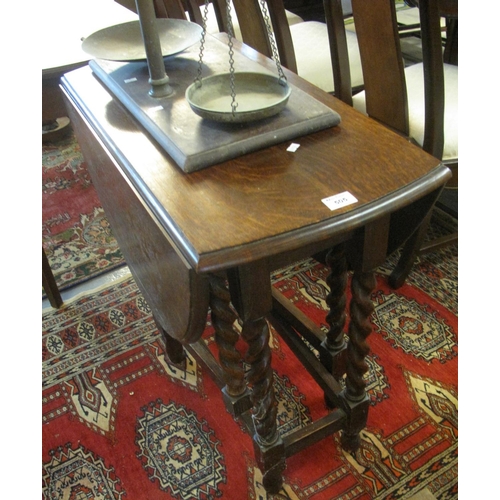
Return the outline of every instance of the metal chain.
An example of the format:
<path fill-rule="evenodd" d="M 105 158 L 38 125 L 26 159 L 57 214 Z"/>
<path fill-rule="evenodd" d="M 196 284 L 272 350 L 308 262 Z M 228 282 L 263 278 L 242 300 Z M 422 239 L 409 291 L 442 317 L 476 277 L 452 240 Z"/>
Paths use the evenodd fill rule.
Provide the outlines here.
<path fill-rule="evenodd" d="M 234 55 L 233 45 L 234 31 L 231 12 L 231 4 L 230 0 L 226 0 L 226 11 L 228 34 L 229 62 L 230 80 L 231 104 L 232 113 L 234 117 L 238 105 L 236 98 Z M 279 77 L 279 83 L 285 86 L 287 79 L 282 68 L 278 51 L 273 31 L 271 24 L 266 0 L 260 0 L 261 8 L 266 27 L 267 32 L 271 47 L 274 62 L 275 61 Z M 195 81 L 198 85 L 202 84 L 203 55 L 204 54 L 207 29 L 208 12 L 210 0 L 205 0 L 204 7 L 202 33 L 200 43 L 199 61 L 197 74 Z"/>
<path fill-rule="evenodd" d="M 235 80 L 234 55 L 233 45 L 234 31 L 232 21 L 230 0 L 226 0 L 226 11 L 228 31 L 229 62 L 230 70 L 230 81 L 231 103 L 232 114 L 234 115 L 238 105 L 236 101 Z M 197 75 L 195 81 L 200 87 L 202 84 L 203 54 L 204 54 L 207 29 L 208 12 L 210 0 L 205 0 L 203 15 L 203 26 L 200 44 L 199 61 Z"/>
<path fill-rule="evenodd" d="M 287 82 L 287 79 L 282 68 L 278 51 L 274 34 L 271 24 L 266 0 L 260 0 L 261 8 L 267 31 L 272 51 L 273 59 L 275 61 L 279 77 L 279 83 L 283 85 Z"/>
<path fill-rule="evenodd" d="M 207 28 L 208 11 L 210 0 L 205 0 L 203 15 L 202 36 L 201 34 L 200 46 L 199 61 L 197 75 L 194 81 L 201 87 L 202 72 L 203 62 L 203 56 L 205 45 L 206 32 Z"/>
<path fill-rule="evenodd" d="M 235 114 L 238 104 L 236 101 L 235 76 L 233 43 L 234 33 L 231 11 L 231 7 L 230 0 L 226 0 L 226 10 L 228 33 L 229 62 L 230 70 L 230 79 L 231 101 L 231 106 L 233 117 Z"/>

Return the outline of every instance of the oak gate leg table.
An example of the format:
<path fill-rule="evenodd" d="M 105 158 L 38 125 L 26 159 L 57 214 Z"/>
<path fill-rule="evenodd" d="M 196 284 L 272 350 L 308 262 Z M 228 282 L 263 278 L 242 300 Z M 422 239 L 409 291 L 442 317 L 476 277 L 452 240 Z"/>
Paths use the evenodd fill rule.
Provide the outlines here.
<path fill-rule="evenodd" d="M 281 487 L 286 458 L 339 430 L 344 448 L 354 450 L 359 444 L 359 433 L 366 424 L 369 406 L 364 383 L 372 307 L 370 296 L 376 284 L 372 270 L 413 233 L 432 206 L 449 176 L 449 170 L 415 145 L 287 71 L 288 82 L 341 115 L 341 124 L 294 138 L 300 146 L 295 152 L 288 151 L 289 140 L 250 152 L 186 174 L 88 66 L 64 75 L 61 85 L 68 112 L 91 175 L 115 235 L 138 286 L 151 307 L 159 329 L 163 332 L 170 362 L 183 366 L 185 348 L 202 361 L 219 385 L 228 410 L 247 424 L 253 439 L 256 459 L 263 473 L 265 490 L 276 493 Z M 268 321 L 272 323 L 324 391 L 326 401 L 335 409 L 325 417 L 281 439 L 277 429 Z M 331 328 L 326 335 L 279 295 L 272 292 L 269 273 L 295 261 L 322 253 L 331 269 L 328 322 Z M 212 356 L 201 338 L 209 309 L 216 332 L 219 361 Z M 348 343 L 344 342 L 347 270 L 353 270 Z M 272 70 L 275 64 L 244 45 L 237 45 L 240 54 Z M 346 193 L 358 200 L 334 210 L 321 200 Z M 237 317 L 242 325 L 241 335 L 248 345 L 244 361 L 234 346 L 239 337 L 232 325 Z M 303 337 L 320 352 L 319 359 L 303 344 Z M 346 372 L 346 384 L 343 390 L 338 380 Z M 244 374 L 243 361 L 250 365 L 249 373 Z"/>

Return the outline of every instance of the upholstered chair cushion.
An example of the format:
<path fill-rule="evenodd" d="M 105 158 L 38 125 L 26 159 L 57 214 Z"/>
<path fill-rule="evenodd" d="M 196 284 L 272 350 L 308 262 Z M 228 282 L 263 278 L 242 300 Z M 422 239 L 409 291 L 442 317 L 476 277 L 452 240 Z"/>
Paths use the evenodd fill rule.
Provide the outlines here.
<path fill-rule="evenodd" d="M 458 160 L 458 67 L 453 65 L 444 64 L 445 91 L 444 145 L 443 154 L 443 160 Z M 410 135 L 418 144 L 423 145 L 425 119 L 425 109 L 424 88 L 423 67 L 422 63 L 418 63 L 405 68 L 405 73 L 408 97 L 409 123 Z M 353 104 L 356 109 L 366 114 L 366 99 L 365 92 L 361 92 L 353 97 Z"/>
<path fill-rule="evenodd" d="M 219 29 L 216 17 L 212 3 L 210 2 L 208 7 L 207 26 L 207 33 L 212 33 L 210 34 L 218 33 Z M 233 25 L 234 34 L 235 38 L 241 41 L 242 40 L 241 29 L 240 30 L 238 19 L 235 11 L 234 6 L 231 1 L 231 18 Z M 303 19 L 299 16 L 287 10 L 286 13 L 289 25 L 294 25 L 294 24 L 303 22 Z M 205 6 L 201 4 L 200 9 L 203 16 Z"/>
<path fill-rule="evenodd" d="M 297 72 L 301 77 L 317 86 L 323 90 L 330 93 L 334 91 L 334 86 L 330 50 L 327 27 L 325 23 L 313 21 L 307 21 L 290 26 L 294 47 L 297 65 Z M 346 30 L 351 77 L 351 86 L 355 88 L 363 85 L 363 77 L 359 49 L 356 35 L 353 31 Z"/>
<path fill-rule="evenodd" d="M 286 10 L 287 19 L 289 23 L 295 52 L 298 75 L 317 86 L 323 90 L 330 93 L 334 91 L 334 85 L 327 27 L 325 23 L 313 21 L 304 21 L 301 17 Z M 351 70 L 351 83 L 353 87 L 363 86 L 363 78 L 359 50 L 356 36 L 354 32 L 346 31 L 348 45 L 349 59 Z M 213 7 L 210 2 L 207 23 L 207 33 L 215 33 L 219 31 Z M 236 13 L 232 18 L 235 38 L 242 40 Z M 202 12 L 205 6 L 201 6 Z"/>

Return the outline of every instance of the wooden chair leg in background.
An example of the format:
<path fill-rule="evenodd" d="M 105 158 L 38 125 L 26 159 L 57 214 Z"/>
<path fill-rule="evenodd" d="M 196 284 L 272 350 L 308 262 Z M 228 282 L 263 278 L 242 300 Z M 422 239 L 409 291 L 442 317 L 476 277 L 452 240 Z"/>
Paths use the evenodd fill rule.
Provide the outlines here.
<path fill-rule="evenodd" d="M 44 250 L 42 247 L 42 285 L 46 293 L 50 303 L 54 308 L 59 308 L 63 303 L 62 297 L 58 288 L 56 282 L 46 255 Z"/>
<path fill-rule="evenodd" d="M 406 242 L 403 247 L 400 258 L 395 268 L 388 279 L 389 284 L 392 288 L 396 289 L 402 286 L 407 278 L 418 256 L 431 252 L 436 251 L 455 243 L 458 241 L 458 230 L 451 230 L 451 226 L 444 225 L 445 231 L 442 235 L 426 239 L 426 235 L 428 231 L 433 214 L 438 210 L 458 221 L 458 194 L 456 188 L 451 186 L 445 188 L 436 204 L 436 208 L 431 211 L 423 221 L 420 226 L 415 232 Z"/>
<path fill-rule="evenodd" d="M 410 237 L 403 246 L 400 258 L 395 268 L 388 278 L 389 285 L 395 289 L 400 288 L 404 283 L 411 270 L 414 263 L 418 255 L 427 232 L 432 214 L 431 210 L 419 227 L 417 229 Z"/>

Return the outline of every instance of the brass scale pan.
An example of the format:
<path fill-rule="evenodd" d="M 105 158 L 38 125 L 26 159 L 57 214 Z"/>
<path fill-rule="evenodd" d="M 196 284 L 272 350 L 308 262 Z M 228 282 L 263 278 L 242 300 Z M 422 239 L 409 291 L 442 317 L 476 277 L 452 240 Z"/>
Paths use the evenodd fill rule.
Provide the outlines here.
<path fill-rule="evenodd" d="M 194 112 L 203 118 L 221 122 L 246 122 L 258 120 L 272 116 L 280 112 L 286 105 L 291 91 L 289 86 L 272 75 L 247 72 L 235 72 L 235 80 L 238 108 L 234 113 L 231 107 L 231 98 L 229 94 L 229 74 L 218 74 L 201 80 L 201 84 L 193 83 L 186 91 L 186 98 Z M 147 59 L 139 21 L 132 21 L 102 29 L 85 38 L 82 44 L 82 49 L 94 58 L 118 61 L 135 61 Z M 163 58 L 180 53 L 200 41 L 202 29 L 198 24 L 178 19 L 156 19 Z"/>

